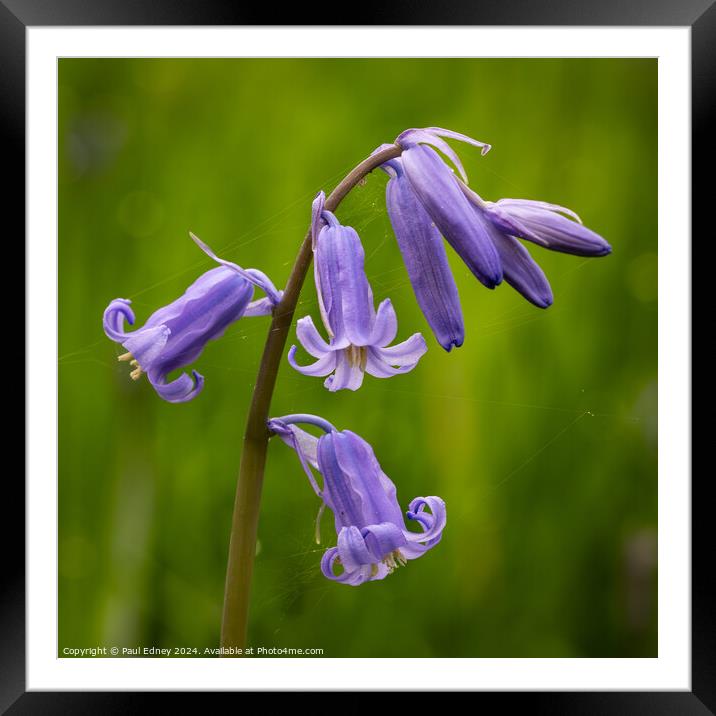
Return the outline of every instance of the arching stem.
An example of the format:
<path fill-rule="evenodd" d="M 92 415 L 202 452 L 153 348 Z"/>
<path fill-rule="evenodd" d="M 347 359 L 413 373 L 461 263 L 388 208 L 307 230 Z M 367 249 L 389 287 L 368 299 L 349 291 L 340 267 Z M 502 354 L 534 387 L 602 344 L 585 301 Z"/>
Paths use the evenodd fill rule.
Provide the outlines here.
<path fill-rule="evenodd" d="M 311 235 L 309 230 L 299 250 L 281 301 L 275 309 L 265 345 L 252 397 L 245 432 L 231 528 L 220 646 L 244 649 L 246 645 L 250 590 L 255 554 L 260 503 L 269 435 L 266 423 L 278 372 L 286 341 L 302 286 L 312 259 Z M 385 162 L 399 156 L 402 150 L 395 144 L 368 157 L 353 169 L 326 198 L 325 208 L 333 212 L 343 199 L 366 175 Z"/>

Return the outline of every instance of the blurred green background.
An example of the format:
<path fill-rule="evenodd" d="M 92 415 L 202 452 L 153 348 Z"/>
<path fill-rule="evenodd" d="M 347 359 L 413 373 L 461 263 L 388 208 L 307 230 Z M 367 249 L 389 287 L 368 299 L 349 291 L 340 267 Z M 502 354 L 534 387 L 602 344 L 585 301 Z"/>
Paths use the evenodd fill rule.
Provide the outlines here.
<path fill-rule="evenodd" d="M 421 329 L 431 348 L 414 372 L 385 381 L 368 377 L 359 393 L 328 394 L 321 381 L 281 368 L 272 414 L 315 412 L 371 441 L 404 506 L 416 495 L 437 494 L 447 500 L 448 524 L 441 545 L 385 580 L 355 588 L 329 583 L 318 571 L 322 550 L 336 542 L 330 515 L 322 520 L 323 546 L 313 543 L 317 502 L 293 452 L 277 441 L 271 443 L 260 524 L 250 627 L 251 646 L 324 648 L 324 656 L 567 657 L 656 656 L 657 388 L 657 63 L 650 59 L 158 60 L 60 59 L 59 69 L 59 648 L 97 646 L 215 647 L 218 640 L 230 521 L 246 412 L 269 319 L 244 319 L 208 347 L 195 365 L 207 377 L 203 395 L 184 406 L 163 403 L 144 380 L 134 383 L 100 326 L 103 309 L 113 297 L 131 297 L 139 325 L 212 265 L 187 237 L 192 229 L 224 257 L 265 271 L 282 286 L 309 221 L 310 201 L 319 189 L 329 190 L 355 163 L 408 127 L 443 126 L 493 144 L 490 155 L 456 143 L 474 188 L 485 198 L 516 197 L 549 200 L 572 208 L 615 248 L 611 257 L 589 260 L 528 247 L 551 279 L 556 303 L 546 312 L 533 307 L 506 285 L 486 291 L 451 252 L 466 322 L 466 344 L 448 355 L 435 342 L 415 302 L 384 208 L 385 175 L 377 171 L 344 202 L 337 215 L 361 233 L 376 302 L 390 296 L 399 316 L 399 341 Z M 298 312 L 318 318 L 314 286 L 308 281 Z"/>

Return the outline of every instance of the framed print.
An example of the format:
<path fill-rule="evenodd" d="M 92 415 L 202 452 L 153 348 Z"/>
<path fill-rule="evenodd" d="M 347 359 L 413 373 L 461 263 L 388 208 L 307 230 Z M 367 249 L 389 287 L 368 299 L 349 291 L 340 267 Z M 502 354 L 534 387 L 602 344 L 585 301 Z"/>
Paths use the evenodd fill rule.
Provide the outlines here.
<path fill-rule="evenodd" d="M 2 46 L 9 160 L 28 181 L 7 200 L 26 233 L 27 299 L 26 563 L 13 525 L 6 541 L 19 567 L 6 588 L 3 705 L 11 713 L 127 709 L 133 691 L 476 691 L 479 698 L 527 699 L 537 711 L 706 713 L 716 708 L 711 675 L 714 644 L 706 550 L 712 541 L 691 469 L 691 171 L 709 159 L 707 109 L 715 71 L 711 48 L 716 12 L 707 2 L 642 10 L 583 4 L 545 5 L 543 16 L 502 5 L 477 24 L 472 10 L 455 8 L 450 27 L 421 16 L 414 25 L 296 26 L 255 25 L 216 7 L 78 5 L 4 2 Z"/>

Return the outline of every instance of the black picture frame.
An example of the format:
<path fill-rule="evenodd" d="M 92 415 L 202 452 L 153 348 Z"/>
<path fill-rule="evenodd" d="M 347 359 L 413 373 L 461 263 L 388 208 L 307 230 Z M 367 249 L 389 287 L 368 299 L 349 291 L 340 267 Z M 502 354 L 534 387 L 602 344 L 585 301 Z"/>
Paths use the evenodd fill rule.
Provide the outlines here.
<path fill-rule="evenodd" d="M 351 6 L 350 25 L 388 25 L 397 24 L 426 25 L 513 25 L 690 26 L 692 33 L 692 144 L 692 212 L 693 236 L 714 231 L 706 219 L 708 181 L 695 179 L 713 165 L 714 97 L 716 93 L 716 0 L 500 0 L 465 0 L 461 2 L 425 3 L 393 2 L 378 10 L 367 5 Z M 14 246 L 25 231 L 25 34 L 27 26 L 162 25 L 265 25 L 275 8 L 207 0 L 0 0 L 0 118 L 2 122 L 4 167 L 7 183 L 4 191 L 5 221 L 12 220 L 7 246 Z M 703 473 L 692 482 L 692 688 L 690 692 L 588 692 L 473 693 L 477 706 L 499 697 L 501 704 L 540 713 L 618 714 L 716 714 L 716 621 L 713 610 L 716 600 L 716 578 L 710 567 L 714 552 L 714 539 L 706 487 L 709 475 Z M 5 533 L 0 598 L 0 712 L 12 714 L 56 713 L 89 714 L 133 713 L 156 708 L 169 693 L 31 692 L 25 691 L 25 558 L 17 535 L 22 533 L 24 488 L 17 471 L 4 473 L 5 516 L 0 522 Z M 338 19 L 334 5 L 324 14 L 313 4 L 313 18 L 306 17 L 303 5 L 281 10 L 282 24 L 333 24 Z M 187 709 L 200 704 L 192 694 L 176 694 Z M 351 712 L 368 705 L 367 694 L 351 701 Z M 10 512 L 21 524 L 8 519 Z"/>

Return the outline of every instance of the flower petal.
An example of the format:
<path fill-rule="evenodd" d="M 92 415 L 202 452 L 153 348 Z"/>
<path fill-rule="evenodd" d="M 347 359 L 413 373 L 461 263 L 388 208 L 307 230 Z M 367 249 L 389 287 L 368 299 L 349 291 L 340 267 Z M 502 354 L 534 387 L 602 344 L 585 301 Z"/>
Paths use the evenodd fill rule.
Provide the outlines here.
<path fill-rule="evenodd" d="M 158 394 L 166 401 L 172 403 L 180 403 L 189 401 L 198 395 L 204 387 L 204 377 L 196 371 L 192 371 L 193 380 L 187 373 L 183 373 L 177 378 L 167 384 L 165 376 L 154 376 L 149 372 L 148 378 Z"/>
<path fill-rule="evenodd" d="M 500 255 L 506 282 L 537 307 L 548 308 L 553 302 L 553 294 L 549 283 L 540 266 L 534 261 L 525 247 L 515 238 L 495 230 L 493 239 Z"/>
<path fill-rule="evenodd" d="M 395 486 L 382 469 L 370 445 L 359 436 L 348 430 L 322 437 L 319 449 L 319 463 L 325 478 L 325 499 L 336 515 L 337 527 L 354 524 L 360 527 L 388 522 L 403 525 L 403 517 L 397 501 Z"/>
<path fill-rule="evenodd" d="M 417 364 L 420 357 L 427 349 L 424 340 L 420 334 L 415 334 L 411 339 L 387 349 L 373 348 L 368 348 L 368 358 L 365 371 L 376 378 L 387 378 L 412 371 Z M 395 349 L 399 349 L 399 353 L 390 353 Z M 418 335 L 420 340 L 412 340 Z M 420 346 L 421 341 L 423 351 Z"/>
<path fill-rule="evenodd" d="M 457 287 L 448 263 L 444 242 L 432 220 L 423 207 L 403 171 L 401 161 L 397 159 L 393 161 L 396 169 L 386 188 L 386 203 L 389 216 L 417 301 L 437 340 L 447 352 L 455 346 L 461 346 L 464 340 L 464 325 Z"/>
<path fill-rule="evenodd" d="M 587 257 L 602 256 L 611 253 L 611 245 L 599 235 L 581 224 L 567 218 L 557 211 L 570 211 L 561 207 L 554 209 L 544 208 L 544 203 L 540 202 L 509 200 L 499 200 L 496 206 L 508 212 L 526 227 L 527 231 L 514 231 L 515 235 L 537 243 L 551 250 Z"/>
<path fill-rule="evenodd" d="M 409 560 L 418 558 L 440 542 L 446 522 L 446 515 L 445 502 L 440 498 L 435 496 L 415 498 L 410 504 L 407 517 L 418 522 L 423 530 L 422 534 L 405 530 L 404 534 L 408 544 L 401 549 L 401 553 Z M 425 512 L 425 507 L 429 508 L 431 512 Z"/>
<path fill-rule="evenodd" d="M 353 228 L 337 224 L 321 231 L 316 247 L 315 258 L 320 278 L 320 289 L 330 326 L 335 336 L 334 347 L 343 347 L 342 340 L 360 346 L 368 344 L 372 325 L 375 315 L 372 292 L 365 273 L 364 264 L 364 250 L 359 237 Z"/>
<path fill-rule="evenodd" d="M 471 190 L 467 190 L 466 194 L 473 203 L 477 212 L 482 216 L 497 230 L 507 235 L 519 236 L 519 237 L 533 242 L 546 248 L 546 243 L 538 234 L 534 232 L 522 221 L 519 218 L 498 205 L 483 201 L 475 194 Z"/>
<path fill-rule="evenodd" d="M 383 560 L 394 551 L 406 545 L 407 541 L 403 530 L 391 521 L 378 524 L 372 525 L 363 528 L 360 532 L 363 536 L 365 544 L 373 558 L 371 561 L 375 563 Z"/>
<path fill-rule="evenodd" d="M 317 447 L 318 439 L 306 431 L 294 425 L 284 423 L 281 419 L 272 419 L 267 422 L 267 428 L 278 435 L 283 441 L 297 452 L 301 456 L 313 467 L 318 469 L 317 456 Z"/>
<path fill-rule="evenodd" d="M 443 128 L 435 127 L 430 127 L 425 130 L 439 136 L 451 138 L 470 144 L 481 149 L 481 153 L 483 156 L 489 152 L 491 148 L 491 145 L 474 139 L 467 135 Z"/>
<path fill-rule="evenodd" d="M 507 209 L 542 209 L 564 214 L 570 217 L 581 224 L 583 223 L 578 214 L 572 210 L 563 206 L 539 200 L 513 199 L 508 198 L 504 198 L 495 203 Z"/>
<path fill-rule="evenodd" d="M 149 373 L 153 370 L 153 364 L 161 357 L 169 338 L 171 331 L 167 326 L 163 325 L 140 329 L 134 332 L 124 341 L 122 345 L 137 361 L 142 370 Z"/>
<path fill-rule="evenodd" d="M 542 269 L 533 259 L 527 250 L 517 239 L 504 233 L 495 227 L 482 210 L 475 208 L 476 219 L 482 223 L 498 251 L 506 282 L 521 294 L 529 301 L 540 308 L 547 308 L 553 303 L 553 295 L 550 285 Z"/>
<path fill-rule="evenodd" d="M 295 450 L 303 468 L 315 493 L 321 498 L 322 492 L 316 480 L 311 468 L 318 469 L 317 454 L 318 438 L 294 425 L 289 425 L 278 419 L 272 419 L 267 422 L 268 429 L 278 435 L 284 443 Z"/>
<path fill-rule="evenodd" d="M 117 298 L 110 302 L 103 315 L 103 326 L 105 334 L 112 340 L 119 342 L 126 340 L 131 334 L 124 331 L 124 324 L 125 319 L 132 326 L 135 321 L 135 316 L 130 306 L 131 302 L 129 299 Z"/>
<path fill-rule="evenodd" d="M 369 346 L 386 346 L 394 340 L 397 334 L 397 317 L 394 308 L 390 299 L 385 299 L 379 305 L 369 341 Z"/>
<path fill-rule="evenodd" d="M 336 333 L 334 328 L 331 324 L 329 313 L 326 304 L 327 298 L 331 303 L 331 286 L 330 281 L 326 281 L 327 284 L 324 290 L 321 274 L 322 267 L 317 258 L 316 251 L 318 237 L 315 237 L 313 245 L 314 258 L 313 263 L 314 280 L 321 319 L 328 333 L 330 339 L 334 339 Z M 342 332 L 342 319 L 339 327 Z"/>
<path fill-rule="evenodd" d="M 404 341 L 393 346 L 383 348 L 379 347 L 374 347 L 370 349 L 387 363 L 391 365 L 404 366 L 409 365 L 414 366 L 427 351 L 427 346 L 424 338 L 421 333 L 415 333 Z"/>
<path fill-rule="evenodd" d="M 425 130 L 419 129 L 411 129 L 404 132 L 396 139 L 396 143 L 406 149 L 416 146 L 418 144 L 427 144 L 439 150 L 450 159 L 460 174 L 464 182 L 467 183 L 467 175 L 457 153 L 444 141 L 437 136 Z"/>
<path fill-rule="evenodd" d="M 317 453 L 318 466 L 324 481 L 323 499 L 333 512 L 337 532 L 351 525 L 360 526 L 364 525 L 363 514 L 366 496 L 362 480 L 365 463 L 357 445 L 343 433 L 339 432 L 321 435 L 318 442 Z M 359 480 L 355 481 L 351 479 L 354 474 L 359 474 Z M 374 475 L 368 472 L 367 479 L 370 480 Z"/>
<path fill-rule="evenodd" d="M 298 365 L 295 360 L 295 354 L 297 350 L 297 346 L 293 345 L 289 351 L 287 356 L 289 364 L 296 370 L 306 376 L 319 377 L 323 377 L 328 375 L 336 369 L 336 352 L 327 352 L 318 360 L 312 364 L 305 366 Z"/>
<path fill-rule="evenodd" d="M 305 350 L 311 355 L 316 358 L 321 358 L 328 352 L 332 350 L 331 346 L 325 341 L 316 328 L 311 316 L 307 316 L 298 320 L 296 326 L 296 334 L 298 339 Z"/>
<path fill-rule="evenodd" d="M 312 204 L 311 226 L 312 246 L 315 248 L 322 222 L 323 222 L 322 215 L 325 204 L 325 194 L 323 191 L 319 191 Z"/>
<path fill-rule="evenodd" d="M 266 274 L 256 269 L 245 269 L 232 262 L 219 258 L 210 247 L 190 231 L 190 236 L 195 243 L 209 256 L 218 263 L 236 272 L 244 278 L 264 291 L 275 306 L 280 302 L 280 294 Z"/>
<path fill-rule="evenodd" d="M 408 541 L 415 541 L 426 542 L 439 538 L 446 525 L 446 508 L 445 503 L 440 497 L 434 496 L 417 497 L 410 503 L 409 508 L 406 514 L 409 519 L 418 521 L 423 529 L 423 534 L 409 532 Z M 425 507 L 429 508 L 430 512 L 425 511 Z"/>
<path fill-rule="evenodd" d="M 253 317 L 271 315 L 276 304 L 274 304 L 270 298 L 266 297 L 265 298 L 250 302 L 247 306 L 242 317 Z M 279 301 L 283 296 L 284 291 L 278 291 Z"/>
<path fill-rule="evenodd" d="M 341 563 L 346 571 L 351 572 L 363 566 L 369 565 L 380 560 L 373 557 L 369 551 L 360 530 L 356 526 L 352 525 L 347 527 L 343 527 L 338 534 L 338 552 L 340 556 Z"/>
<path fill-rule="evenodd" d="M 349 571 L 345 570 L 337 576 L 334 572 L 334 565 L 339 561 L 339 555 L 338 548 L 334 547 L 325 552 L 321 561 L 321 570 L 324 576 L 333 581 L 352 586 L 358 586 L 367 581 L 381 580 L 389 574 L 389 570 L 384 564 L 372 565 L 365 565 L 354 571 Z"/>
<path fill-rule="evenodd" d="M 370 375 L 377 378 L 389 378 L 409 372 L 414 368 L 416 364 L 397 367 L 392 366 L 374 353 L 374 349 L 369 349 L 369 353 L 365 371 Z"/>
<path fill-rule="evenodd" d="M 502 273 L 497 251 L 480 223 L 475 221 L 473 207 L 463 193 L 457 180 L 433 149 L 419 145 L 402 152 L 402 158 L 405 172 L 413 189 L 437 228 L 474 274 L 486 287 L 492 288 L 502 281 Z"/>
<path fill-rule="evenodd" d="M 360 365 L 353 362 L 348 358 L 348 349 L 343 349 L 331 354 L 336 356 L 336 363 L 335 374 L 328 377 L 324 383 L 325 387 L 330 391 L 333 392 L 343 389 L 348 389 L 354 391 L 361 387 L 363 380 L 364 372 Z"/>

